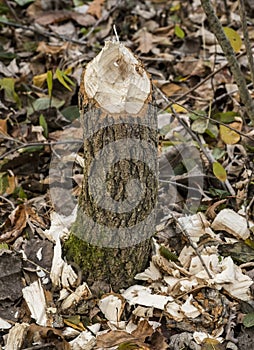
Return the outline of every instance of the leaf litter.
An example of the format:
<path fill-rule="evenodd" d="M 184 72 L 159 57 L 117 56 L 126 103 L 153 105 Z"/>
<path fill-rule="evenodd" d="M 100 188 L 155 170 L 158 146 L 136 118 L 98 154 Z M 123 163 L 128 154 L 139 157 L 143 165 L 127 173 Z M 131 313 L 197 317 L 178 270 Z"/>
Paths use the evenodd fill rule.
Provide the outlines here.
<path fill-rule="evenodd" d="M 248 349 L 248 338 L 253 339 L 253 200 L 252 128 L 244 121 L 238 92 L 234 85 L 223 54 L 206 24 L 204 14 L 198 1 L 189 2 L 156 0 L 135 2 L 94 0 L 89 2 L 60 0 L 55 2 L 27 1 L 0 2 L 1 17 L 0 47 L 1 145 L 0 208 L 1 212 L 0 289 L 0 346 L 8 350 L 33 348 L 72 349 Z M 49 167 L 52 151 L 61 156 L 65 153 L 65 143 L 54 146 L 52 142 L 81 139 L 80 127 L 74 125 L 73 113 L 78 103 L 77 94 L 82 67 L 99 52 L 105 39 L 112 34 L 111 23 L 115 23 L 121 39 L 140 57 L 151 76 L 155 88 L 155 99 L 163 125 L 160 129 L 160 173 L 162 184 L 159 191 L 160 201 L 157 230 L 149 266 L 135 277 L 138 283 L 119 293 L 112 292 L 98 298 L 94 296 L 81 276 L 78 266 L 68 264 L 62 257 L 61 240 L 67 237 L 76 214 L 73 207 L 61 215 L 55 213 L 48 192 L 49 183 L 59 189 L 59 176 L 52 180 L 49 175 Z M 227 8 L 218 8 L 221 21 L 237 52 L 243 52 L 241 27 L 235 1 L 226 0 L 232 15 L 228 24 Z M 186 144 L 201 150 L 202 168 L 205 174 L 203 188 L 196 180 L 200 175 L 190 163 L 183 162 L 181 145 Z M 82 180 L 82 162 L 76 160 L 73 179 Z M 173 174 L 164 169 L 166 158 L 172 166 Z M 248 80 L 248 69 L 242 59 L 242 67 Z M 249 23 L 249 36 L 253 39 L 253 26 Z M 195 196 L 200 198 L 199 208 L 195 207 Z M 66 155 L 65 162 L 73 162 L 72 156 Z M 191 136 L 190 131 L 197 134 L 199 143 Z M 187 195 L 191 186 L 195 187 L 192 196 Z M 60 181 L 68 181 L 64 171 Z M 72 194 L 77 197 L 79 192 L 78 187 Z"/>

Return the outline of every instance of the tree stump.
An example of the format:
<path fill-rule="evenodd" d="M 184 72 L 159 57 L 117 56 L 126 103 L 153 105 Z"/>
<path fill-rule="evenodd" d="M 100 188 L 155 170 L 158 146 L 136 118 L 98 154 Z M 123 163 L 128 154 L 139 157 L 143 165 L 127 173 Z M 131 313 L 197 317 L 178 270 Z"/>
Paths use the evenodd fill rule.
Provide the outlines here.
<path fill-rule="evenodd" d="M 134 276 L 145 268 L 149 259 L 150 247 L 150 240 L 155 231 L 155 223 L 157 192 L 157 118 L 152 101 L 152 91 L 150 78 L 140 62 L 122 43 L 107 41 L 103 49 L 85 68 L 82 75 L 79 95 L 80 99 L 79 103 L 84 139 L 84 175 L 82 192 L 79 198 L 79 208 L 77 218 L 69 238 L 65 243 L 64 248 L 67 259 L 76 262 L 83 271 L 85 280 L 95 292 L 104 292 L 110 289 L 117 291 L 132 284 L 134 280 Z"/>

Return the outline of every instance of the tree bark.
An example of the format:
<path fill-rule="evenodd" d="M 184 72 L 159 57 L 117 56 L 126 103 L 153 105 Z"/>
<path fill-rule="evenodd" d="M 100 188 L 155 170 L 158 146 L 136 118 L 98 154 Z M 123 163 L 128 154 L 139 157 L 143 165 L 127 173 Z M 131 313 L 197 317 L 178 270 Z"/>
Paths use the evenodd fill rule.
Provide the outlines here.
<path fill-rule="evenodd" d="M 152 104 L 152 95 L 150 79 L 139 61 L 121 43 L 108 41 L 104 48 L 96 58 L 88 64 L 82 75 L 80 91 L 80 107 L 82 124 L 84 136 L 84 171 L 83 188 L 79 200 L 79 206 L 78 215 L 70 236 L 64 246 L 67 259 L 72 260 L 80 266 L 84 274 L 84 278 L 95 292 L 104 292 L 110 289 L 117 291 L 121 288 L 127 287 L 134 282 L 134 276 L 145 268 L 149 259 L 150 247 L 150 240 L 155 231 L 155 223 L 157 192 L 157 120 L 154 106 Z"/>

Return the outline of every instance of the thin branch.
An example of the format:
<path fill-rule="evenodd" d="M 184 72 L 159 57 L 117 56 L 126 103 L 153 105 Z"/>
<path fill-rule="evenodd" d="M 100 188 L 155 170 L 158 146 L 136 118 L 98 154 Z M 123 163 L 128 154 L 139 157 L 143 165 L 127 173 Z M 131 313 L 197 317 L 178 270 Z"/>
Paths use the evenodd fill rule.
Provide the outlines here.
<path fill-rule="evenodd" d="M 216 37 L 222 49 L 229 64 L 229 66 L 235 81 L 239 89 L 239 93 L 242 101 L 246 109 L 247 114 L 251 120 L 254 125 L 254 102 L 251 97 L 244 77 L 242 73 L 233 49 L 223 30 L 222 26 L 214 10 L 210 0 L 201 0 L 201 4 L 205 12 L 212 31 Z"/>
<path fill-rule="evenodd" d="M 196 245 L 192 240 L 189 234 L 185 229 L 181 223 L 177 220 L 173 214 L 172 212 L 171 215 L 173 219 L 174 220 L 176 225 L 181 231 L 183 235 L 187 238 L 190 245 L 194 250 L 200 261 L 203 267 L 207 274 L 209 279 L 212 279 L 212 276 L 205 263 L 202 256 L 201 255 Z"/>
<path fill-rule="evenodd" d="M 183 108 L 189 112 L 197 116 L 201 119 L 205 119 L 210 121 L 216 124 L 225 126 L 226 127 L 229 129 L 242 136 L 245 137 L 251 141 L 254 141 L 254 138 L 236 129 L 231 126 L 230 125 L 206 115 L 204 115 L 193 110 L 184 105 L 174 101 L 177 101 L 169 98 L 166 99 L 169 101 L 171 101 L 170 106 L 172 107 L 173 104 L 175 104 Z M 226 96 L 230 94 L 231 93 L 228 93 L 223 95 L 223 96 L 227 95 Z M 239 90 L 231 92 L 232 93 L 234 93 L 238 91 Z M 218 100 L 216 99 L 213 103 Z"/>
<path fill-rule="evenodd" d="M 84 140 L 78 139 L 75 140 L 58 141 L 54 142 L 33 142 L 25 144 L 23 144 L 14 148 L 9 151 L 6 152 L 2 155 L 0 155 L 0 160 L 4 159 L 7 156 L 21 149 L 26 148 L 40 146 L 50 146 L 64 144 L 78 144 L 76 143 L 82 144 Z"/>
<path fill-rule="evenodd" d="M 173 107 L 172 105 L 171 108 L 173 114 L 178 121 L 189 134 L 192 138 L 194 140 L 197 142 L 201 150 L 211 165 L 215 162 L 215 160 L 210 151 L 205 147 L 205 143 L 200 140 L 200 137 L 197 136 L 195 132 L 193 132 L 183 119 L 180 118 L 180 117 Z M 226 182 L 221 182 L 221 183 L 225 190 L 226 190 L 233 196 L 235 196 L 235 192 L 228 180 L 224 181 Z M 161 95 L 165 100 L 165 101 L 169 101 L 168 99 L 162 91 L 158 88 L 157 89 Z M 206 117 L 206 119 L 212 120 L 211 119 L 211 118 Z"/>
<path fill-rule="evenodd" d="M 207 81 L 212 78 L 221 71 L 229 66 L 229 63 L 227 62 L 220 67 L 212 72 L 206 77 L 205 78 L 190 89 L 186 91 L 186 92 L 175 99 L 174 102 L 170 102 L 169 104 L 164 107 L 164 110 L 168 108 L 173 104 L 171 103 L 176 103 L 176 102 L 181 100 L 197 89 L 201 86 Z M 246 51 L 244 51 L 242 52 L 236 56 L 236 59 L 238 59 L 243 56 L 246 55 Z M 148 59 L 142 56 L 140 58 L 144 59 Z M 251 48 L 254 48 L 254 45 L 252 45 Z M 150 60 L 149 58 L 148 60 Z"/>
<path fill-rule="evenodd" d="M 8 8 L 14 18 L 17 22 L 20 22 L 20 18 L 17 17 L 16 13 L 8 0 L 4 0 L 4 2 Z"/>
<path fill-rule="evenodd" d="M 247 54 L 248 62 L 251 75 L 252 82 L 254 85 L 254 62 L 252 50 L 250 43 L 248 31 L 247 21 L 246 14 L 245 1 L 243 0 L 239 0 L 239 9 L 242 25 L 243 33 L 244 37 L 244 41 Z"/>
<path fill-rule="evenodd" d="M 4 24 L 10 26 L 10 27 L 21 28 L 25 30 L 29 30 L 32 31 L 37 34 L 47 37 L 54 37 L 62 40 L 66 42 L 69 42 L 77 44 L 81 46 L 87 44 L 87 42 L 83 40 L 79 40 L 70 38 L 64 35 L 61 35 L 53 32 L 49 32 L 44 29 L 44 28 L 37 25 L 34 25 L 28 26 L 13 22 L 5 20 L 6 19 L 0 19 L 0 24 Z"/>

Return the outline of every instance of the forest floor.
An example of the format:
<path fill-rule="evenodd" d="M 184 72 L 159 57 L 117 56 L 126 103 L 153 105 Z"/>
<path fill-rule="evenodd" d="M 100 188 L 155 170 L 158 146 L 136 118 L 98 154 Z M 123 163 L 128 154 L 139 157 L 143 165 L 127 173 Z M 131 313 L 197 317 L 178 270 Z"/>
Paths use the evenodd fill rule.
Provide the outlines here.
<path fill-rule="evenodd" d="M 108 0 L 83 1 L 79 0 L 0 0 L 0 287 L 0 348 L 7 350 L 32 349 L 99 349 L 246 350 L 254 349 L 254 291 L 253 286 L 254 270 L 253 201 L 254 185 L 253 162 L 254 140 L 253 127 L 240 100 L 240 96 L 224 55 L 209 27 L 199 0 L 188 1 L 144 0 L 140 1 Z M 103 48 L 105 40 L 115 38 L 114 25 L 121 42 L 135 53 L 151 76 L 158 117 L 160 178 L 159 199 L 160 220 L 157 224 L 157 234 L 153 242 L 153 254 L 146 270 L 136 276 L 136 285 L 120 292 L 96 297 L 82 278 L 79 267 L 68 263 L 62 256 L 60 240 L 67 236 L 71 225 L 75 218 L 75 209 L 82 182 L 82 131 L 79 120 L 78 94 L 82 70 Z M 244 42 L 238 1 L 221 0 L 215 2 L 216 12 L 232 45 L 252 96 L 254 92 Z M 254 40 L 254 1 L 246 0 L 248 30 L 251 46 Z"/>

